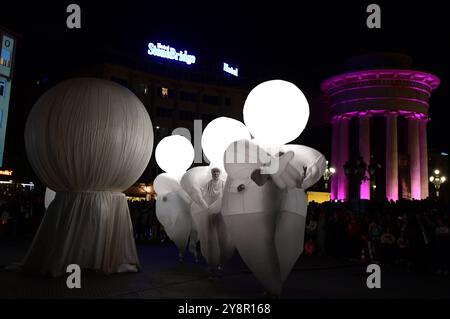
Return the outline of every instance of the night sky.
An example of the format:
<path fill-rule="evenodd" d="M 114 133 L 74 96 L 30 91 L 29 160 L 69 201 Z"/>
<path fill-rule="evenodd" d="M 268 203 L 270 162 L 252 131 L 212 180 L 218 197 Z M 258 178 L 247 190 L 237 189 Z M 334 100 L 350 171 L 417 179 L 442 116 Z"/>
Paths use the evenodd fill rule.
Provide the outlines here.
<path fill-rule="evenodd" d="M 440 77 L 441 85 L 433 94 L 430 103 L 429 146 L 444 151 L 450 151 L 446 115 L 450 93 L 450 29 L 444 1 L 428 1 L 421 3 L 409 1 L 391 1 L 386 3 L 379 1 L 316 1 L 312 4 L 305 4 L 301 1 L 270 1 L 267 5 L 255 0 L 254 6 L 244 5 L 244 1 L 208 1 L 203 3 L 195 1 L 128 1 L 116 2 L 96 1 L 56 1 L 52 2 L 32 1 L 2 1 L 0 13 L 0 25 L 20 34 L 16 57 L 15 72 L 8 125 L 4 167 L 8 166 L 19 171 L 23 166 L 22 174 L 29 175 L 29 168 L 22 165 L 24 155 L 23 130 L 27 114 L 38 96 L 36 80 L 45 79 L 49 86 L 56 84 L 69 68 L 88 65 L 96 58 L 100 57 L 105 48 L 111 48 L 132 56 L 145 57 L 147 43 L 161 41 L 195 53 L 199 59 L 203 56 L 211 58 L 225 59 L 238 66 L 242 76 L 255 81 L 278 78 L 294 82 L 311 100 L 320 94 L 319 85 L 325 78 L 346 70 L 344 64 L 345 60 L 356 55 L 383 51 L 405 53 L 413 58 L 412 68 L 432 72 Z M 368 29 L 366 25 L 366 8 L 371 2 L 381 5 L 382 29 Z M 66 24 L 66 6 L 71 3 L 78 3 L 81 7 L 81 17 L 82 29 L 67 29 Z"/>

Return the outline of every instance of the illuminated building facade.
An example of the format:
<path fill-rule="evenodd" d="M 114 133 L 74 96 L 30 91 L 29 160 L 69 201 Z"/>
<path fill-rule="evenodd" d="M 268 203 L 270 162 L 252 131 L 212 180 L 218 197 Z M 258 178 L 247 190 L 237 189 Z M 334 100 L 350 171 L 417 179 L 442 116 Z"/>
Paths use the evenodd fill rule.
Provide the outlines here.
<path fill-rule="evenodd" d="M 346 176 L 344 166 L 348 161 L 361 156 L 367 165 L 373 160 L 381 167 L 372 178 L 377 181 L 371 185 L 375 188 L 377 196 L 396 201 L 400 198 L 423 199 L 429 197 L 427 131 L 429 101 L 432 91 L 439 86 L 440 81 L 438 77 L 429 73 L 407 69 L 372 69 L 345 73 L 330 78 L 322 82 L 321 89 L 327 96 L 332 126 L 331 164 L 337 169 L 331 180 L 331 199 L 349 200 L 349 178 Z M 372 193 L 368 173 L 360 185 L 359 199 L 370 199 Z"/>

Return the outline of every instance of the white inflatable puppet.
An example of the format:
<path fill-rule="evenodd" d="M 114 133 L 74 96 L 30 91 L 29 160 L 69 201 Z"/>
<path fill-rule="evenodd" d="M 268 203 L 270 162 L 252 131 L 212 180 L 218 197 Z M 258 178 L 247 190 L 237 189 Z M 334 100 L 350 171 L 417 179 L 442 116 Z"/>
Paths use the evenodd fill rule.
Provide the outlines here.
<path fill-rule="evenodd" d="M 222 211 L 226 225 L 243 260 L 270 294 L 280 295 L 283 284 L 303 250 L 303 245 L 307 204 L 305 190 L 320 179 L 325 169 L 325 157 L 313 148 L 299 145 L 283 145 L 298 138 L 306 125 L 309 115 L 309 106 L 302 92 L 293 84 L 285 81 L 274 80 L 260 84 L 249 93 L 244 106 L 244 120 L 250 132 L 257 139 L 236 141 L 229 146 L 224 155 L 224 165 L 228 175 L 225 187 Z"/>
<path fill-rule="evenodd" d="M 172 135 L 161 140 L 156 148 L 155 153 L 156 160 L 160 168 L 166 172 L 159 175 L 155 178 L 154 185 L 155 192 L 157 193 L 156 208 L 156 215 L 159 221 L 164 227 L 165 232 L 178 248 L 180 261 L 183 260 L 186 247 L 190 238 L 189 250 L 193 254 L 196 261 L 198 257 L 196 248 L 197 238 L 195 229 L 192 225 L 190 210 L 191 201 L 189 197 L 180 186 L 180 179 L 192 163 L 194 158 L 194 151 L 192 145 L 185 137 L 178 135 Z"/>
<path fill-rule="evenodd" d="M 209 270 L 213 275 L 217 271 L 221 271 L 224 263 L 231 257 L 235 249 L 231 239 L 228 233 L 221 213 L 222 207 L 222 199 L 226 176 L 223 166 L 223 154 L 228 145 L 234 141 L 244 138 L 250 138 L 250 134 L 244 124 L 236 120 L 224 117 L 220 117 L 210 122 L 205 129 L 202 136 L 202 148 L 206 156 L 210 162 L 210 166 L 201 166 L 190 169 L 183 177 L 181 181 L 181 186 L 188 193 L 192 200 L 191 211 L 192 218 L 197 228 L 200 242 L 201 251 L 208 265 Z"/>

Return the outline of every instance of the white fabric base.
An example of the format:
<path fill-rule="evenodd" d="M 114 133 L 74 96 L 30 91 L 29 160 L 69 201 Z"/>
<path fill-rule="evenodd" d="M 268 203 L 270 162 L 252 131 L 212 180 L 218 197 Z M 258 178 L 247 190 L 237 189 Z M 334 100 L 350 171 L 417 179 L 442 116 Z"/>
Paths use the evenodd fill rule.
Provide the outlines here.
<path fill-rule="evenodd" d="M 58 276 L 66 274 L 66 269 L 69 264 L 77 264 L 83 269 L 89 269 L 106 274 L 127 271 L 136 271 L 140 266 L 137 254 L 129 211 L 126 198 L 123 193 L 101 192 L 57 192 L 55 198 L 48 208 L 39 229 L 23 262 L 22 270 L 25 272 L 38 273 L 43 275 Z"/>

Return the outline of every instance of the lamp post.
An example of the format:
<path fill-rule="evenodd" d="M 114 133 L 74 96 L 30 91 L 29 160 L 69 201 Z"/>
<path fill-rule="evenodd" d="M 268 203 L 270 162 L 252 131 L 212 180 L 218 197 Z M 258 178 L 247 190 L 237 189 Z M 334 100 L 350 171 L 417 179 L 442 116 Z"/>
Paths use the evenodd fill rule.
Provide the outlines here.
<path fill-rule="evenodd" d="M 358 198 L 359 194 L 360 186 L 363 181 L 368 179 L 366 175 L 367 164 L 366 164 L 361 156 L 358 156 L 356 161 L 352 160 L 347 161 L 344 166 L 344 172 L 349 180 L 350 187 L 351 191 L 350 198 Z"/>
<path fill-rule="evenodd" d="M 147 185 L 143 187 L 144 190 L 146 194 L 146 201 L 150 201 L 151 195 L 152 187 L 151 185 Z"/>
<path fill-rule="evenodd" d="M 441 184 L 445 182 L 446 181 L 446 177 L 444 176 L 440 176 L 440 171 L 437 169 L 435 169 L 434 172 L 434 176 L 430 176 L 429 181 L 434 185 L 436 193 L 436 197 L 439 197 L 439 191 Z"/>
<path fill-rule="evenodd" d="M 375 194 L 376 188 L 376 175 L 377 169 L 381 169 L 381 165 L 375 162 L 374 157 L 372 154 L 370 160 L 370 165 L 368 166 L 368 170 L 370 178 L 370 185 L 371 197 L 369 198 L 373 199 Z"/>
<path fill-rule="evenodd" d="M 330 162 L 326 161 L 326 169 L 323 175 L 325 187 L 325 190 L 328 190 L 328 182 L 332 175 L 336 172 L 335 168 L 331 167 L 329 167 L 328 163 Z"/>

